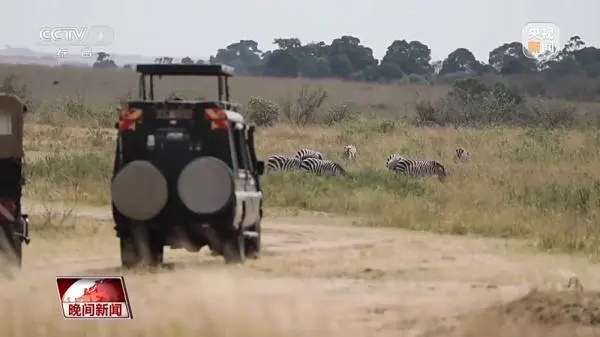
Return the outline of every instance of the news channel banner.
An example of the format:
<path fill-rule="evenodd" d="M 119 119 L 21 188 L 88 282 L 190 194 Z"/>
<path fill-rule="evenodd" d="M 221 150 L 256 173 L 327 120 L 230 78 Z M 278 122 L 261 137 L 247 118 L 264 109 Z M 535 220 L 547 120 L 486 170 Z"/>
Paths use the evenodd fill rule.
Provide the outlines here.
<path fill-rule="evenodd" d="M 37 46 L 52 47 L 60 59 L 69 56 L 78 56 L 84 58 L 91 58 L 99 52 L 105 52 L 105 48 L 114 42 L 114 30 L 110 27 L 106 25 L 94 25 L 84 26 L 45 26 L 40 28 Z"/>
<path fill-rule="evenodd" d="M 57 277 L 56 279 L 60 304 L 64 318 L 70 320 L 116 320 L 133 319 L 133 315 L 124 277 L 122 276 L 109 276 L 107 277 Z"/>

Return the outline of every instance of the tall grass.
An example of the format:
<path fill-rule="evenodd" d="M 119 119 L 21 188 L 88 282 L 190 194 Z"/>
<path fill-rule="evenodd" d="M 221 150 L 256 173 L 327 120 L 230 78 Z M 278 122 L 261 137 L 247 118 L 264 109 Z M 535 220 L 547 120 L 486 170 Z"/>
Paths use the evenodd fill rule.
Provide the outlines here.
<path fill-rule="evenodd" d="M 465 235 L 528 238 L 535 247 L 546 250 L 582 251 L 600 257 L 600 228 L 596 225 L 600 219 L 600 154 L 596 150 L 600 144 L 600 134 L 596 131 L 552 131 L 499 127 L 482 129 L 452 128 L 414 128 L 398 122 L 391 123 L 375 122 L 341 124 L 334 127 L 311 126 L 301 129 L 283 125 L 258 130 L 257 144 L 260 157 L 264 159 L 271 153 L 293 153 L 301 147 L 310 147 L 323 151 L 326 157 L 343 163 L 350 175 L 345 178 L 317 177 L 299 173 L 272 173 L 263 178 L 266 207 L 300 208 L 310 210 L 363 216 L 365 225 L 394 227 Z M 55 134 L 53 151 L 28 159 L 27 168 L 30 181 L 26 191 L 27 198 L 105 204 L 110 203 L 109 186 L 113 158 L 111 132 L 100 129 L 55 131 L 46 127 L 35 127 L 29 133 L 31 139 L 44 140 L 38 133 Z M 384 167 L 385 157 L 391 153 L 401 153 L 411 157 L 435 159 L 446 165 L 449 176 L 444 184 L 434 178 L 411 179 L 393 174 Z M 358 162 L 344 162 L 340 157 L 345 144 L 356 145 L 360 154 Z M 454 149 L 463 145 L 471 154 L 471 163 L 460 163 L 453 161 Z M 44 148 L 34 142 L 27 146 L 38 149 Z"/>

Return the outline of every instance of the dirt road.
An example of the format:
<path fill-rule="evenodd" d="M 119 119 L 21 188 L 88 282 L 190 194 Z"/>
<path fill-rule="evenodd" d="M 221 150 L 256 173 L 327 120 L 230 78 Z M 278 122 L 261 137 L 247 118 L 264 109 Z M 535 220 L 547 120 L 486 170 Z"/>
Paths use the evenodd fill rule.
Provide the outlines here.
<path fill-rule="evenodd" d="M 523 242 L 516 241 L 446 236 L 396 230 L 347 226 L 355 220 L 325 215 L 301 214 L 297 216 L 270 217 L 265 223 L 265 254 L 260 260 L 248 261 L 244 266 L 224 266 L 221 259 L 210 257 L 208 253 L 192 254 L 180 250 L 167 252 L 167 261 L 172 263 L 173 270 L 148 275 L 127 275 L 134 310 L 140 320 L 153 320 L 156 309 L 141 304 L 151 302 L 166 309 L 173 304 L 180 308 L 199 304 L 194 294 L 202 293 L 202 299 L 223 303 L 224 289 L 235 289 L 277 307 L 277 315 L 294 312 L 295 323 L 287 323 L 294 329 L 311 326 L 316 320 L 330 329 L 347 331 L 363 336 L 419 336 L 433 326 L 452 326 L 464 315 L 497 301 L 507 301 L 524 295 L 534 286 L 557 287 L 565 283 L 569 276 L 576 275 L 587 287 L 600 284 L 600 269 L 589 264 L 584 257 L 532 253 Z M 89 207 L 73 207 L 24 202 L 30 213 L 38 214 L 71 210 L 70 215 L 77 218 L 76 226 L 90 221 L 96 224 L 93 234 L 82 236 L 36 238 L 34 232 L 31 245 L 25 249 L 26 258 L 18 289 L 35 289 L 39 297 L 42 291 L 53 291 L 51 279 L 57 275 L 120 274 L 117 241 L 113 234 L 108 209 Z M 4 287 L 3 297 L 23 293 L 11 287 Z M 53 309 L 46 316 L 61 315 Z M 165 311 L 181 312 L 178 308 Z"/>

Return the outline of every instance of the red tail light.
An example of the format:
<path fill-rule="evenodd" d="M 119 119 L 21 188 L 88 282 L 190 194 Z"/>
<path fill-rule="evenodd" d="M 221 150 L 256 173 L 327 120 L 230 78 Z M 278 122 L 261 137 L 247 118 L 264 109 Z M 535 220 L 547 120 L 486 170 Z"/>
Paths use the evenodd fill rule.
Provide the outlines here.
<path fill-rule="evenodd" d="M 228 129 L 227 116 L 226 112 L 222 109 L 218 108 L 207 108 L 204 115 L 205 119 L 211 121 L 211 130 L 220 129 Z"/>
<path fill-rule="evenodd" d="M 135 130 L 135 124 L 137 120 L 141 119 L 143 113 L 141 109 L 133 108 L 125 108 L 120 113 L 120 119 L 118 125 L 119 131 L 131 130 Z"/>
<path fill-rule="evenodd" d="M 0 221 L 4 221 L 6 220 L 11 221 L 9 222 L 15 221 L 15 216 L 17 209 L 17 207 L 16 203 L 11 200 L 6 199 L 2 199 L 1 201 L 0 199 Z"/>

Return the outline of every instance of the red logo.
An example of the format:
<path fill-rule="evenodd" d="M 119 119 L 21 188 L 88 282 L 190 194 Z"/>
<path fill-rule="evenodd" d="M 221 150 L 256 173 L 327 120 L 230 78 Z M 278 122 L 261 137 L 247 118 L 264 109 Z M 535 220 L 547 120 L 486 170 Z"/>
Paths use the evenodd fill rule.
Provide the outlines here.
<path fill-rule="evenodd" d="M 68 319 L 132 319 L 131 309 L 123 276 L 120 277 L 57 277 L 57 282 L 59 297 L 63 311 L 64 317 Z"/>

